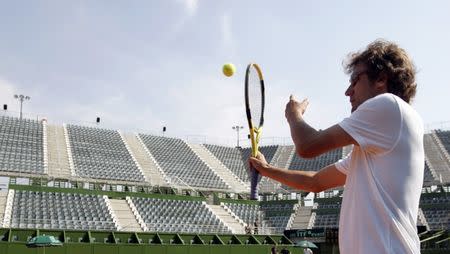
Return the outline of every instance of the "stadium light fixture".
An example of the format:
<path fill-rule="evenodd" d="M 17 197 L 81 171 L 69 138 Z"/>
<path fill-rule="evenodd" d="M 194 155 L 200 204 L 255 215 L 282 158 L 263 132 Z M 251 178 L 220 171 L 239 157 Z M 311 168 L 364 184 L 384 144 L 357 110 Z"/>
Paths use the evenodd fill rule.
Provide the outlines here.
<path fill-rule="evenodd" d="M 14 97 L 14 98 L 19 100 L 20 102 L 20 120 L 22 120 L 22 113 L 23 101 L 25 100 L 29 100 L 32 98 L 29 96 L 24 95 L 20 94 L 20 95 L 15 94 Z"/>
<path fill-rule="evenodd" d="M 245 127 L 241 126 L 235 125 L 237 126 L 232 126 L 232 129 L 235 130 L 236 130 L 237 136 L 237 146 L 235 147 L 240 147 L 239 142 L 239 131 Z"/>

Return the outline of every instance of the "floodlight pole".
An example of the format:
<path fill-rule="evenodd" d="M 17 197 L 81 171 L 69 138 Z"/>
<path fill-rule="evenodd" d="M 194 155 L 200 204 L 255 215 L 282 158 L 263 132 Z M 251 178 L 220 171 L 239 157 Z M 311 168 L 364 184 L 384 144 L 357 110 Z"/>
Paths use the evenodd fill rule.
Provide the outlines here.
<path fill-rule="evenodd" d="M 242 129 L 245 127 L 241 126 L 235 125 L 237 126 L 232 126 L 232 129 L 235 130 L 236 130 L 237 134 L 237 147 L 241 147 L 239 145 L 239 133 L 240 129 Z"/>
<path fill-rule="evenodd" d="M 28 100 L 32 99 L 28 96 L 20 94 L 20 95 L 15 94 L 14 97 L 14 98 L 19 100 L 20 102 L 20 120 L 22 120 L 22 112 L 23 102 L 24 100 Z"/>

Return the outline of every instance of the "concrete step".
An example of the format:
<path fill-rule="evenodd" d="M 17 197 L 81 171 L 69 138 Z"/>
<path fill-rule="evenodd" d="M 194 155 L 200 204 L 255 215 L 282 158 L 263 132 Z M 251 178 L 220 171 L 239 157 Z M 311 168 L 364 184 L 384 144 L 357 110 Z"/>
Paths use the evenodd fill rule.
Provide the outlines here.
<path fill-rule="evenodd" d="M 117 222 L 121 228 L 122 231 L 143 231 L 136 219 L 136 218 L 131 210 L 131 209 L 126 200 L 120 199 L 110 199 L 110 203 L 112 208 L 113 209 L 115 214 L 116 214 Z"/>
<path fill-rule="evenodd" d="M 64 130 L 63 126 L 47 125 L 47 143 L 48 165 L 48 175 L 59 178 L 70 178 L 71 173 L 68 156 L 67 145 L 66 140 L 64 134 Z"/>
<path fill-rule="evenodd" d="M 235 192 L 240 193 L 248 192 L 249 188 L 248 183 L 245 183 L 240 179 L 217 158 L 202 145 L 200 144 L 188 144 L 188 145 L 200 159 L 206 163 L 217 175 L 222 178 L 229 187 Z"/>
<path fill-rule="evenodd" d="M 155 160 L 145 146 L 137 136 L 136 134 L 127 133 L 121 135 L 128 146 L 131 152 L 141 168 L 145 177 L 150 184 L 154 186 L 168 186 L 166 179 L 165 181 L 165 176 L 161 169 Z"/>
<path fill-rule="evenodd" d="M 243 234 L 245 233 L 244 229 L 244 225 L 239 222 L 237 218 L 233 218 L 230 213 L 227 212 L 222 206 L 218 205 L 207 205 L 214 214 L 220 219 L 221 219 L 224 224 L 231 229 L 232 233 L 237 234 Z"/>
<path fill-rule="evenodd" d="M 291 227 L 293 229 L 306 229 L 308 226 L 311 216 L 312 207 L 299 207 L 297 210 L 294 220 Z"/>
<path fill-rule="evenodd" d="M 5 212 L 7 199 L 8 192 L 5 189 L 4 191 L 0 191 L 0 227 L 3 223 L 3 220 Z"/>

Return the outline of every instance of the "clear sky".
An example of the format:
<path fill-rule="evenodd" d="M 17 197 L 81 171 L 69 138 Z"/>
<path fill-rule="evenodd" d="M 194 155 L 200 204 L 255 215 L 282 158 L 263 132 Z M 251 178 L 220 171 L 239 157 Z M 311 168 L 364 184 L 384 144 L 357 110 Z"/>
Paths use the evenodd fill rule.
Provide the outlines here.
<path fill-rule="evenodd" d="M 305 117 L 314 127 L 322 129 L 331 126 L 350 114 L 349 100 L 343 95 L 349 80 L 343 71 L 342 62 L 348 53 L 362 49 L 378 37 L 396 42 L 410 53 L 417 68 L 418 93 L 413 105 L 422 116 L 428 128 L 439 128 L 450 120 L 450 73 L 449 69 L 450 49 L 450 1 L 256 1 L 221 0 L 201 1 L 189 0 L 107 1 L 54 1 L 0 0 L 0 104 L 8 104 L 9 115 L 19 111 L 19 102 L 13 98 L 13 94 L 26 94 L 32 99 L 24 103 L 23 112 L 33 117 L 47 117 L 49 122 L 57 124 L 70 123 L 89 125 L 94 122 L 97 116 L 101 117 L 100 127 L 162 135 L 162 127 L 167 126 L 166 135 L 183 138 L 204 139 L 211 143 L 235 142 L 236 133 L 231 127 L 235 125 L 246 126 L 243 91 L 244 73 L 247 63 L 256 62 L 260 64 L 265 75 L 267 98 L 264 137 L 289 137 L 289 129 L 284 117 L 284 107 L 291 93 L 299 99 L 309 97 L 310 105 Z M 228 79 L 220 71 L 225 62 L 233 62 L 237 68 L 237 74 Z M 240 134 L 244 140 L 247 132 L 245 128 Z"/>

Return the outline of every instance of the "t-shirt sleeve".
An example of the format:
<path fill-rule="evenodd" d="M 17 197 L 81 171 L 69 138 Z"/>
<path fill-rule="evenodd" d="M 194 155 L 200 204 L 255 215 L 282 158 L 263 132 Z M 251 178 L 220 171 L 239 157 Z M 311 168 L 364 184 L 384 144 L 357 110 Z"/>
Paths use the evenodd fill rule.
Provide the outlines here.
<path fill-rule="evenodd" d="M 400 134 L 401 125 L 402 121 L 399 106 L 393 95 L 389 94 L 382 94 L 366 101 L 359 106 L 351 115 L 340 122 L 339 124 L 359 145 L 362 150 L 371 153 L 382 153 L 390 151 L 396 143 Z"/>
<path fill-rule="evenodd" d="M 334 164 L 337 169 L 341 172 L 346 175 L 348 174 L 348 170 L 349 170 L 352 153 L 349 153 L 347 156 L 339 160 Z"/>

